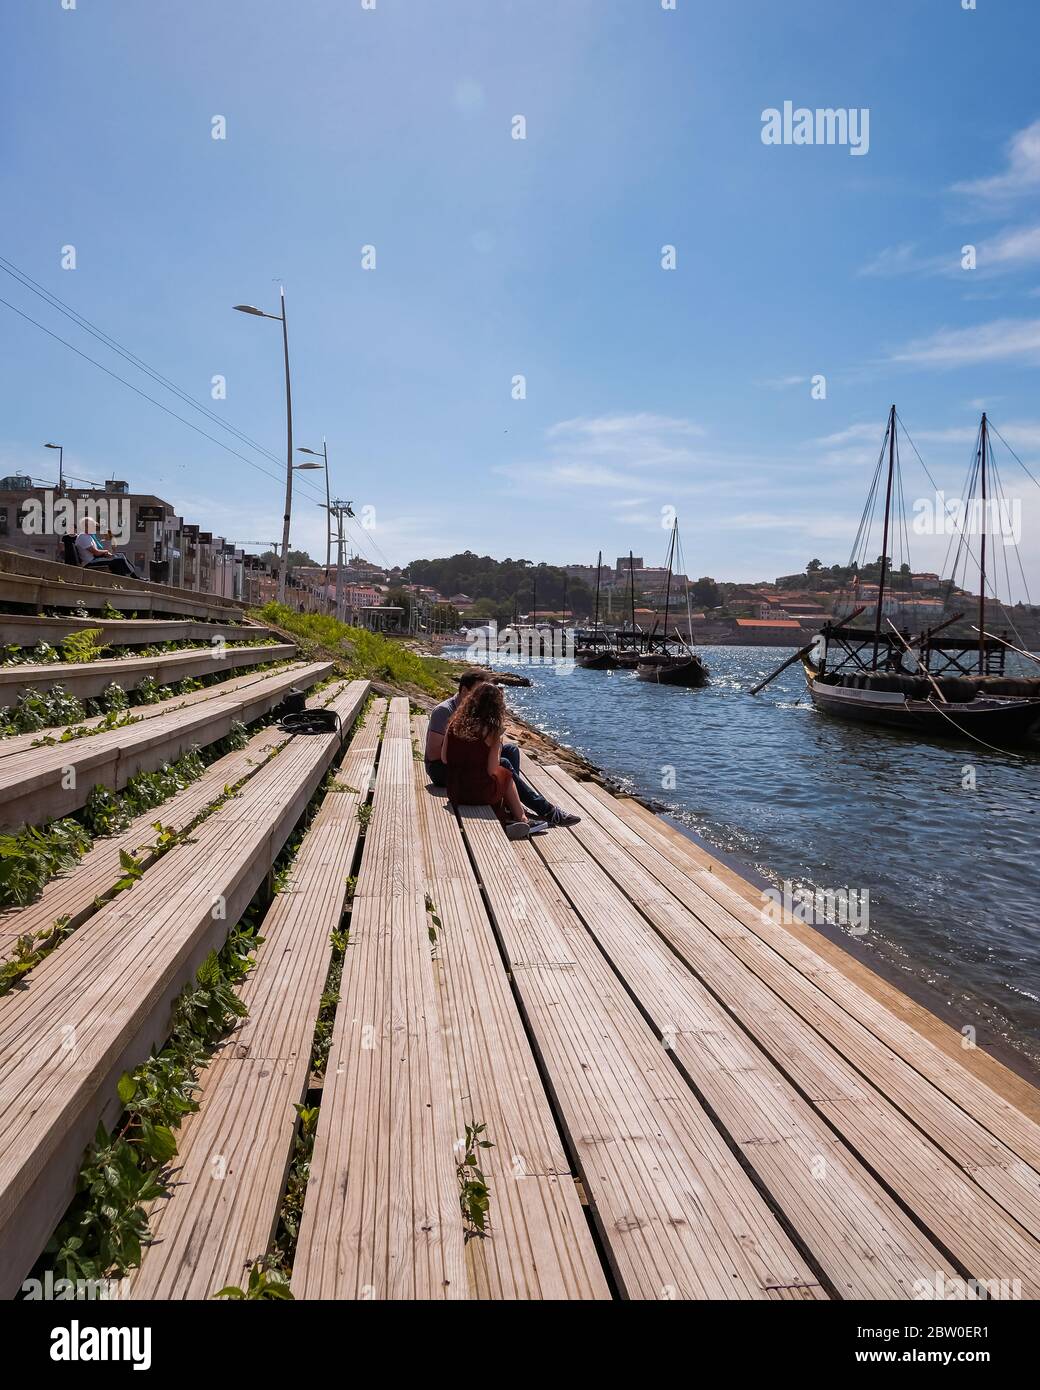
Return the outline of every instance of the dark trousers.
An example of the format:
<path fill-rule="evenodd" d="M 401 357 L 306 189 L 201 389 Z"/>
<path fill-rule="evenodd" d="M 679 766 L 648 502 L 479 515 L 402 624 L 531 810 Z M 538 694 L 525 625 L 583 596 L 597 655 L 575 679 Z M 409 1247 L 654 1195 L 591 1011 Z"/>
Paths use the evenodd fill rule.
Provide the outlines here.
<path fill-rule="evenodd" d="M 553 812 L 554 806 L 524 779 L 520 772 L 520 750 L 516 744 L 503 744 L 500 762 L 512 772 L 519 797 L 522 804 L 540 818 L 546 818 Z"/>
<path fill-rule="evenodd" d="M 520 751 L 516 744 L 503 744 L 500 764 L 512 773 L 521 803 L 538 817 L 547 818 L 553 810 L 553 805 L 525 780 L 520 773 Z M 425 763 L 427 775 L 435 787 L 446 787 L 447 766 L 443 761 L 438 761 Z"/>
<path fill-rule="evenodd" d="M 106 558 L 88 563 L 87 568 L 95 568 L 104 569 L 111 573 L 128 577 L 141 578 L 124 555 L 115 555 L 110 558 Z"/>

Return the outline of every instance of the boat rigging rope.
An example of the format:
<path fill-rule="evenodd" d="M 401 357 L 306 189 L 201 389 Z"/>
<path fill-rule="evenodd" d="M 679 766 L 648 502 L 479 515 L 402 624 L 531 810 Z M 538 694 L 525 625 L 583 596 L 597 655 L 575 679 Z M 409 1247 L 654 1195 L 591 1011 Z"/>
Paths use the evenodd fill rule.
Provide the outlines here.
<path fill-rule="evenodd" d="M 951 595 L 957 567 L 959 565 L 962 546 L 968 557 L 978 564 L 979 562 L 972 549 L 966 533 L 960 523 L 955 521 L 955 534 L 958 538 L 958 545 L 948 589 L 947 604 Z M 1005 621 L 1024 647 L 1026 644 L 1013 619 L 997 593 L 991 578 L 987 576 L 987 586 L 995 603 L 999 606 Z M 897 415 L 899 423 L 937 496 L 940 490 L 908 431 L 902 417 Z M 975 481 L 979 468 L 979 443 L 980 425 L 976 440 L 976 444 L 968 479 L 968 496 L 974 495 Z M 1032 475 L 999 433 L 989 420 L 988 425 L 1032 479 Z M 952 535 L 947 550 L 947 559 L 953 543 Z M 1027 602 L 1029 597 L 1026 589 Z M 992 468 L 992 458 L 990 462 Z"/>

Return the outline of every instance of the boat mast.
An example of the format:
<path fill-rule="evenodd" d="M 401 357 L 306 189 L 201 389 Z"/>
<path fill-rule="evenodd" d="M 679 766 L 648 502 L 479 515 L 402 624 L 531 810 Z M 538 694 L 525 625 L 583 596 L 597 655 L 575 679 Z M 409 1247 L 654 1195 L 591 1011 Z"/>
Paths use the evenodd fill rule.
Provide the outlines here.
<path fill-rule="evenodd" d="M 562 602 L 561 625 L 565 629 L 567 625 L 567 598 L 568 576 L 566 571 L 563 572 L 563 597 Z"/>
<path fill-rule="evenodd" d="M 531 627 L 537 627 L 537 599 L 536 578 L 534 574 L 532 576 L 532 604 Z"/>
<path fill-rule="evenodd" d="M 985 675 L 985 651 L 986 647 L 985 628 L 986 543 L 987 519 L 986 515 L 987 497 L 987 414 L 983 412 L 981 421 L 980 440 L 981 460 L 980 465 L 982 516 L 981 535 L 979 617 L 978 623 L 979 633 L 979 646 L 978 669 L 980 675 Z"/>
<path fill-rule="evenodd" d="M 663 650 L 667 655 L 668 635 L 668 624 L 671 580 L 677 527 L 677 517 L 673 524 L 673 530 L 668 555 L 668 573 L 666 587 L 666 598 L 664 618 L 664 643 Z"/>
<path fill-rule="evenodd" d="M 598 642 L 599 619 L 600 576 L 602 560 L 602 551 L 598 552 L 597 569 L 597 577 L 595 601 L 594 631 L 593 646 L 596 646 Z"/>
<path fill-rule="evenodd" d="M 636 635 L 634 593 L 634 581 L 633 554 L 630 549 L 629 562 L 630 592 L 630 611 L 631 637 L 632 648 L 633 652 L 636 650 Z"/>
<path fill-rule="evenodd" d="M 889 456 L 880 576 L 874 630 L 872 669 L 877 671 L 879 647 L 888 559 L 887 555 L 894 470 L 895 446 L 896 408 L 893 403 L 890 412 L 888 430 Z"/>

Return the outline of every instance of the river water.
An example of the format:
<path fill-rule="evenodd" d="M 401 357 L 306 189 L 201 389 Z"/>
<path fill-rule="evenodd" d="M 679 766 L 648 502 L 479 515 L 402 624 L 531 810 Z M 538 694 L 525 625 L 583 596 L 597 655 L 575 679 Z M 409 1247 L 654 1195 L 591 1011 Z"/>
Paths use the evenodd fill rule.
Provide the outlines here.
<path fill-rule="evenodd" d="M 980 1042 L 997 1040 L 1040 1066 L 1040 855 L 1040 753 L 999 753 L 971 744 L 921 742 L 903 734 L 843 723 L 812 708 L 799 662 L 755 698 L 747 690 L 791 654 L 790 649 L 719 647 L 702 650 L 713 676 L 708 688 L 691 690 L 639 682 L 631 673 L 590 671 L 550 662 L 492 661 L 531 677 L 532 687 L 507 689 L 507 702 L 521 716 L 558 742 L 572 747 L 734 860 L 778 886 L 843 889 L 869 894 L 869 927 L 857 940 L 887 975 L 925 983 L 953 1026 L 975 1028 Z"/>

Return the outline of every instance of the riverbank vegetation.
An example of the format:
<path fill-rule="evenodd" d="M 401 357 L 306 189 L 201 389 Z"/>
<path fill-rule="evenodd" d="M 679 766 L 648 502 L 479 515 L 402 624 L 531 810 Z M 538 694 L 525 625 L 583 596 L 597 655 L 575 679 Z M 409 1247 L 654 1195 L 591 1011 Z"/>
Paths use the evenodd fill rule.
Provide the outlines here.
<path fill-rule="evenodd" d="M 413 686 L 430 695 L 442 697 L 455 691 L 455 668 L 453 663 L 439 658 L 422 656 L 404 641 L 348 625 L 327 614 L 296 612 L 276 602 L 271 602 L 255 612 L 256 619 L 289 633 L 304 650 L 320 648 L 336 658 L 347 676 L 387 682 L 402 686 Z"/>

